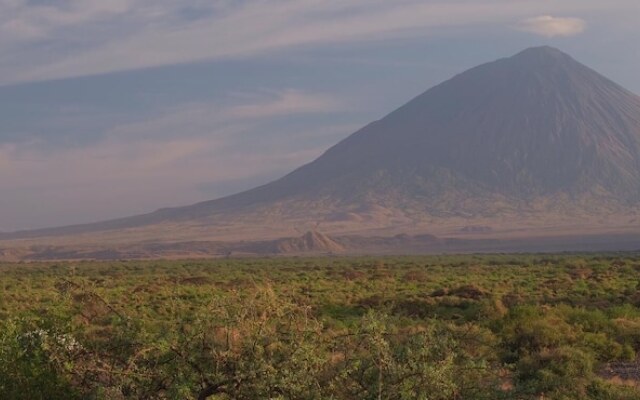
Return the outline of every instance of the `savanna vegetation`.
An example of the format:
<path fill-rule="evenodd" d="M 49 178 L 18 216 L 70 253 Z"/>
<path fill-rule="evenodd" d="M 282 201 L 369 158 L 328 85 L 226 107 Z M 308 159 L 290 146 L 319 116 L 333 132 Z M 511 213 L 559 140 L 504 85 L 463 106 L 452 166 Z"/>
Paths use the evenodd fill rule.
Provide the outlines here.
<path fill-rule="evenodd" d="M 640 254 L 603 254 L 599 255 L 480 255 L 368 258 L 291 258 L 197 261 L 145 261 L 0 264 L 0 399 L 399 399 L 640 399 L 637 355 L 640 351 Z"/>

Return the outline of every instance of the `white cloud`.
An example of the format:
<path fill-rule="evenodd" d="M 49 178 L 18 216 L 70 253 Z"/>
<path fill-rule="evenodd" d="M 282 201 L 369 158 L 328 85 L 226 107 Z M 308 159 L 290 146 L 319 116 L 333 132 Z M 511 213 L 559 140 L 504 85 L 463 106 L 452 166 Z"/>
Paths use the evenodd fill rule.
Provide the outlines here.
<path fill-rule="evenodd" d="M 198 61 L 252 56 L 295 46 L 357 42 L 402 37 L 419 37 L 442 31 L 446 27 L 469 26 L 504 26 L 528 16 L 551 13 L 608 11 L 612 8 L 609 2 L 582 0 L 567 0 L 552 3 L 535 0 L 463 0 L 455 1 L 433 0 L 297 0 L 225 1 L 209 2 L 198 0 L 173 1 L 169 0 L 72 0 L 67 7 L 32 6 L 25 0 L 0 1 L 0 69 L 1 83 L 59 78 Z M 529 21 L 530 30 L 550 35 L 568 34 L 581 28 L 578 20 L 550 19 Z M 615 0 L 617 7 L 637 10 L 637 0 Z M 195 18 L 183 17 L 188 6 L 197 10 Z M 47 42 L 51 48 L 45 53 L 37 45 L 39 40 Z M 9 51 L 21 43 L 17 57 Z"/>
<path fill-rule="evenodd" d="M 339 110 L 342 105 L 339 100 L 329 95 L 317 94 L 312 95 L 299 91 L 290 89 L 275 94 L 275 98 L 265 100 L 261 100 L 256 103 L 234 106 L 224 111 L 225 116 L 235 119 L 245 119 L 266 118 L 293 115 L 294 114 L 308 114 L 329 112 Z"/>
<path fill-rule="evenodd" d="M 303 115 L 322 114 L 345 110 L 345 106 L 341 100 L 333 96 L 321 93 L 309 93 L 294 89 L 286 89 L 278 91 L 269 91 L 257 93 L 236 93 L 231 101 L 223 103 L 219 102 L 187 103 L 161 112 L 155 117 L 114 127 L 106 134 L 127 137 L 155 137 L 164 136 L 163 132 L 170 135 L 174 135 L 179 131 L 181 136 L 198 136 L 207 135 L 214 131 L 218 137 L 222 135 L 228 136 L 237 134 L 242 131 L 250 129 L 256 125 L 258 120 Z"/>
<path fill-rule="evenodd" d="M 135 140 L 114 137 L 84 148 L 71 148 L 53 152 L 42 151 L 38 146 L 22 145 L 20 149 L 0 152 L 0 180 L 3 186 L 0 201 L 0 225 L 6 230 L 10 230 L 95 221 L 152 211 L 162 207 L 184 205 L 229 194 L 224 187 L 230 182 L 245 181 L 249 185 L 263 184 L 265 178 L 276 178 L 298 166 L 310 161 L 324 150 L 325 146 L 306 146 L 301 142 L 293 146 L 276 140 L 268 147 L 245 146 L 244 152 L 228 152 L 227 147 L 234 138 L 178 138 L 158 140 L 147 138 Z M 209 189 L 207 193 L 202 192 L 203 185 Z"/>
<path fill-rule="evenodd" d="M 209 103 L 185 104 L 170 110 L 159 110 L 155 117 L 140 116 L 140 121 L 114 126 L 99 140 L 80 147 L 60 147 L 52 150 L 43 140 L 0 145 L 0 180 L 3 194 L 0 198 L 0 226 L 7 230 L 86 222 L 151 211 L 161 207 L 189 204 L 229 194 L 228 183 L 242 181 L 249 185 L 266 183 L 264 179 L 275 178 L 313 159 L 334 142 L 337 136 L 344 136 L 356 130 L 356 125 L 333 125 L 331 121 L 300 133 L 308 140 L 292 140 L 290 135 L 277 136 L 263 130 L 271 118 L 342 111 L 343 107 L 340 100 L 324 94 L 317 94 L 291 89 L 284 90 L 234 94 L 231 104 Z M 240 146 L 243 151 L 229 151 Z"/>
<path fill-rule="evenodd" d="M 582 33 L 586 28 L 587 24 L 583 19 L 570 17 L 556 17 L 549 15 L 545 15 L 526 19 L 520 22 L 517 29 L 524 31 L 551 38 L 551 37 L 564 36 L 573 36 Z"/>
<path fill-rule="evenodd" d="M 134 5 L 132 0 L 119 0 L 97 1 L 76 0 L 47 4 L 34 4 L 24 0 L 0 1 L 0 31 L 3 35 L 2 41 L 6 42 L 11 40 L 19 42 L 37 39 L 47 39 L 48 35 L 68 26 L 76 26 L 89 23 L 94 23 L 98 20 L 118 17 L 130 10 Z"/>
<path fill-rule="evenodd" d="M 288 49 L 337 43 L 348 44 L 392 38 L 422 37 L 458 26 L 512 28 L 514 23 L 534 15 L 581 15 L 587 18 L 617 7 L 617 15 L 637 16 L 638 0 L 565 0 L 558 2 L 531 0 L 263 0 L 248 1 L 175 0 L 75 0 L 37 2 L 26 0 L 0 0 L 0 83 L 68 77 L 187 62 L 255 56 Z M 268 131 L 269 118 L 342 111 L 345 103 L 327 94 L 290 90 L 237 93 L 233 98 L 180 105 L 115 126 L 111 115 L 99 127 L 111 127 L 102 138 L 78 148 L 55 147 L 39 142 L 0 145 L 0 225 L 6 229 L 89 221 L 148 211 L 158 207 L 191 203 L 227 193 L 217 191 L 221 183 L 240 180 L 252 183 L 279 175 L 312 159 L 341 136 L 352 132 L 360 126 L 334 125 L 329 118 L 308 130 Z M 530 21 L 529 31 L 549 36 L 567 34 L 580 28 L 554 16 Z M 181 18 L 181 8 L 188 6 L 203 10 Z M 213 188 L 206 195 L 197 187 Z M 69 118 L 85 118 L 84 111 Z"/>

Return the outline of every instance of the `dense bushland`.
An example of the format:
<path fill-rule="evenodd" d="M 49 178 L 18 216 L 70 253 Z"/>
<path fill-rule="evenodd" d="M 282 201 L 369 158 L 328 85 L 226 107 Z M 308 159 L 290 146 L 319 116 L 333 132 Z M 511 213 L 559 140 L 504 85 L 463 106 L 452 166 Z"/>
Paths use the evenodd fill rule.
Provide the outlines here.
<path fill-rule="evenodd" d="M 34 264 L 0 265 L 0 399 L 480 399 L 640 399 L 640 368 L 636 354 L 640 349 L 640 256 L 633 254 L 599 255 L 488 255 L 376 258 L 267 259 L 188 261 Z"/>

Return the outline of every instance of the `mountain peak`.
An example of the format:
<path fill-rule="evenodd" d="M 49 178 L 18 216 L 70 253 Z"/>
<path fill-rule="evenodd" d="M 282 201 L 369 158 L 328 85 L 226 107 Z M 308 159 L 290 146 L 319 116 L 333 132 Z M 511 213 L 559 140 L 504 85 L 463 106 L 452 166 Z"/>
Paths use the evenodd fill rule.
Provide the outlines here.
<path fill-rule="evenodd" d="M 276 181 L 229 197 L 131 218 L 72 228 L 74 233 L 112 230 L 178 221 L 196 221 L 199 225 L 210 224 L 212 232 L 220 226 L 237 226 L 239 232 L 261 226 L 273 233 L 271 221 L 277 221 L 281 229 L 322 225 L 322 230 L 330 235 L 367 229 L 398 229 L 410 226 L 436 226 L 439 220 L 444 228 L 463 220 L 466 225 L 473 220 L 486 227 L 489 220 L 499 224 L 508 219 L 513 227 L 517 221 L 536 224 L 556 220 L 560 215 L 572 224 L 588 217 L 599 223 L 615 213 L 640 215 L 640 98 L 552 46 L 531 47 L 515 55 L 472 68 L 428 90 L 385 117 L 366 126 L 334 146 L 317 159 Z M 313 230 L 301 237 L 278 242 L 280 249 L 306 250 L 339 252 L 341 244 Z"/>
<path fill-rule="evenodd" d="M 558 48 L 546 45 L 540 46 L 535 46 L 527 48 L 521 51 L 514 56 L 516 57 L 522 55 L 533 54 L 550 56 L 561 55 L 567 56 L 567 54 L 558 49 Z"/>
<path fill-rule="evenodd" d="M 570 61 L 575 61 L 571 56 L 554 47 L 548 46 L 540 46 L 538 47 L 530 47 L 518 53 L 509 59 L 530 64 L 532 63 L 539 64 L 543 63 L 547 64 Z"/>

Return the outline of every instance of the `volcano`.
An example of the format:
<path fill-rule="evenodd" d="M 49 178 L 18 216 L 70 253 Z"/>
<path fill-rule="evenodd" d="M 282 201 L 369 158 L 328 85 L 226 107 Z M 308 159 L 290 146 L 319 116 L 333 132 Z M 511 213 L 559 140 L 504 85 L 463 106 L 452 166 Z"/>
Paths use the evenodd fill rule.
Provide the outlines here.
<path fill-rule="evenodd" d="M 111 238 L 173 240 L 201 238 L 234 239 L 277 237 L 318 229 L 331 234 L 415 233 L 494 232 L 533 229 L 631 229 L 636 226 L 640 199 L 640 98 L 559 50 L 549 47 L 538 47 L 525 50 L 513 56 L 475 67 L 425 92 L 385 117 L 366 126 L 328 150 L 316 160 L 269 184 L 231 196 L 184 207 L 162 209 L 149 214 L 99 223 L 3 235 L 5 239 L 63 236 L 107 232 Z"/>

